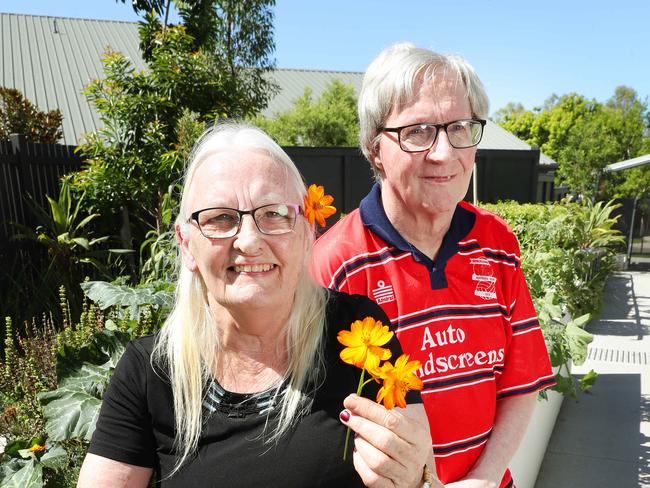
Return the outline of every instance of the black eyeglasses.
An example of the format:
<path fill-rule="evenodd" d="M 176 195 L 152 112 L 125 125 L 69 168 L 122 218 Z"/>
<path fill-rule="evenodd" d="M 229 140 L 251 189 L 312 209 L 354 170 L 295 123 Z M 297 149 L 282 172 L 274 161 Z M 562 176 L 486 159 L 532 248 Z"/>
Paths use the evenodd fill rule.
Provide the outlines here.
<path fill-rule="evenodd" d="M 432 147 L 436 140 L 440 130 L 444 130 L 452 147 L 459 149 L 468 148 L 478 145 L 482 139 L 483 129 L 486 124 L 486 120 L 480 119 L 463 119 L 442 124 L 422 123 L 393 128 L 384 127 L 380 129 L 381 131 L 397 133 L 400 147 L 404 152 L 416 152 L 427 151 Z"/>
<path fill-rule="evenodd" d="M 297 216 L 301 211 L 299 205 L 293 204 L 269 204 L 250 210 L 241 210 L 223 207 L 207 208 L 193 212 L 188 220 L 196 222 L 203 236 L 210 239 L 219 239 L 233 237 L 239 233 L 244 215 L 251 215 L 258 229 L 262 234 L 271 235 L 276 235 L 288 233 L 294 229 Z"/>

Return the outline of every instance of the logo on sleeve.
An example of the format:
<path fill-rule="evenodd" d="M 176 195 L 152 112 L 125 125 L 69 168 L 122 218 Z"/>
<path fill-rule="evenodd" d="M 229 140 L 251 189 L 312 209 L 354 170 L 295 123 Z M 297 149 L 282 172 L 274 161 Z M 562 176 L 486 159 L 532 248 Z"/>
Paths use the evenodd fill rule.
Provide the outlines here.
<path fill-rule="evenodd" d="M 395 297 L 393 287 L 389 283 L 388 285 L 382 280 L 377 281 L 377 287 L 372 290 L 373 297 L 376 303 L 379 304 L 387 302 L 395 301 Z"/>
<path fill-rule="evenodd" d="M 494 275 L 494 271 L 488 260 L 485 258 L 471 258 L 470 263 L 472 266 L 472 280 L 477 282 L 474 294 L 479 297 L 485 300 L 496 299 L 496 294 L 495 292 L 497 279 Z"/>

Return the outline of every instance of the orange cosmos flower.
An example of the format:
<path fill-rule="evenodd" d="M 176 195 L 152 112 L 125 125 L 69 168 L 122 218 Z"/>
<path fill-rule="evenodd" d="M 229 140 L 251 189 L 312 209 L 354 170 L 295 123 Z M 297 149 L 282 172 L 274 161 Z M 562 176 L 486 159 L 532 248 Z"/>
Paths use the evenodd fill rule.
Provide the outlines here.
<path fill-rule="evenodd" d="M 337 340 L 346 347 L 340 352 L 340 358 L 345 362 L 366 370 L 375 376 L 375 371 L 378 367 L 380 362 L 391 357 L 391 350 L 381 347 L 387 343 L 393 336 L 393 332 L 389 331 L 388 326 L 384 326 L 380 321 L 376 321 L 371 317 L 367 317 L 362 320 L 354 321 L 351 325 L 351 331 L 344 330 L 340 331 L 337 336 Z"/>
<path fill-rule="evenodd" d="M 333 201 L 333 196 L 325 194 L 324 187 L 313 184 L 309 186 L 307 193 L 304 198 L 304 212 L 305 216 L 312 226 L 316 220 L 322 228 L 326 226 L 325 219 L 336 213 L 336 208 L 330 205 Z"/>
<path fill-rule="evenodd" d="M 406 402 L 405 397 L 407 392 L 411 390 L 422 390 L 423 384 L 421 380 L 413 373 L 422 366 L 418 360 L 409 361 L 409 355 L 401 355 L 396 361 L 394 366 L 389 362 L 385 362 L 378 370 L 378 375 L 384 382 L 376 397 L 379 404 L 383 400 L 384 406 L 388 409 L 392 409 L 396 405 L 402 408 L 406 408 Z"/>
<path fill-rule="evenodd" d="M 30 450 L 28 451 L 35 453 L 35 454 L 40 453 L 41 453 L 46 450 L 46 446 L 45 444 L 41 445 L 41 444 L 36 443 L 28 449 Z"/>

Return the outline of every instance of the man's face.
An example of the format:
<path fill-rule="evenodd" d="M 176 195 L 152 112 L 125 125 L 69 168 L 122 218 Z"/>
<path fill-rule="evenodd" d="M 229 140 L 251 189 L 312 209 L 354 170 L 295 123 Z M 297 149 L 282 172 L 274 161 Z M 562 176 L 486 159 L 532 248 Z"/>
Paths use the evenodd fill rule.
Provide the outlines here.
<path fill-rule="evenodd" d="M 373 162 L 382 174 L 382 198 L 386 207 L 414 213 L 427 213 L 432 215 L 453 212 L 457 203 L 463 199 L 467 191 L 473 168 L 477 147 L 457 149 L 450 145 L 445 130 L 440 130 L 434 144 L 428 151 L 413 153 L 405 152 L 400 148 L 397 133 L 383 132 L 377 150 L 373 157 Z M 417 91 L 414 101 L 399 111 L 393 110 L 385 122 L 385 127 L 397 127 L 425 122 L 439 124 L 472 117 L 470 104 L 461 84 L 449 79 L 440 79 L 431 84 L 422 84 Z"/>

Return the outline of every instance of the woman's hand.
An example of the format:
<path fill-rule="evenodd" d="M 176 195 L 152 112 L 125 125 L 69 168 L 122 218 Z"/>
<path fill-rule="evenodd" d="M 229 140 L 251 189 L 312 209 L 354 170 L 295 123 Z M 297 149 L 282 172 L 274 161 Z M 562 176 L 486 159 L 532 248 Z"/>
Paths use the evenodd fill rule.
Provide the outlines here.
<path fill-rule="evenodd" d="M 344 401 L 345 410 L 341 413 L 341 421 L 355 432 L 353 462 L 355 468 L 366 486 L 379 488 L 388 487 L 402 487 L 409 488 L 422 486 L 423 469 L 426 464 L 431 472 L 435 472 L 429 427 L 424 407 L 420 404 L 408 405 L 406 409 L 397 408 L 389 411 L 383 406 L 371 400 L 353 394 L 348 396 Z"/>

